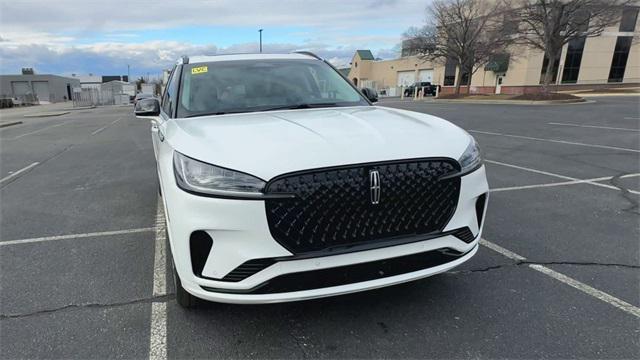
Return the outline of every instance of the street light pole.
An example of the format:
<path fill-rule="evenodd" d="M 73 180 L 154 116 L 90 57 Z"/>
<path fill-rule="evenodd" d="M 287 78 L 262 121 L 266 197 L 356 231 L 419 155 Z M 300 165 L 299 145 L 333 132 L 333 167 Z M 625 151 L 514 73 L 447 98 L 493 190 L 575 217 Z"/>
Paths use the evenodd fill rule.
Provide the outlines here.
<path fill-rule="evenodd" d="M 259 44 L 259 52 L 262 53 L 262 35 L 263 29 L 259 29 L 259 39 L 260 37 Z"/>
<path fill-rule="evenodd" d="M 127 64 L 127 82 L 130 82 L 130 66 L 131 65 Z"/>

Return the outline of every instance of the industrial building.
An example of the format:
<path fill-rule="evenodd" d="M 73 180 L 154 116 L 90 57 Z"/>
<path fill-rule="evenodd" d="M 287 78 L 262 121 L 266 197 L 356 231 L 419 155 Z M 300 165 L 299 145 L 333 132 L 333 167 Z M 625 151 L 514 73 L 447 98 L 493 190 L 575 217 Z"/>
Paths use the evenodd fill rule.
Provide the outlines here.
<path fill-rule="evenodd" d="M 554 80 L 554 90 L 560 91 L 617 86 L 640 86 L 640 43 L 632 40 L 640 35 L 640 28 L 637 22 L 639 7 L 628 7 L 623 9 L 620 23 L 607 29 L 600 36 L 576 39 L 565 46 L 555 69 Z M 386 95 L 400 95 L 400 88 L 424 81 L 440 85 L 442 93 L 453 93 L 455 80 L 460 75 L 454 63 L 431 63 L 411 53 L 409 43 L 405 40 L 401 57 L 393 60 L 376 60 L 370 50 L 357 50 L 353 57 L 348 78 L 359 87 L 371 87 Z M 497 59 L 475 73 L 471 78 L 470 93 L 483 93 L 512 94 L 533 93 L 541 91 L 541 83 L 548 60 L 540 50 L 521 47 L 511 49 L 511 53 Z M 466 85 L 469 81 L 469 75 L 462 73 L 461 84 Z"/>
<path fill-rule="evenodd" d="M 23 103 L 53 103 L 71 100 L 75 88 L 80 88 L 80 81 L 77 79 L 47 74 L 35 74 L 31 71 L 22 71 L 25 73 L 18 75 L 0 75 L 0 98 L 11 98 Z"/>

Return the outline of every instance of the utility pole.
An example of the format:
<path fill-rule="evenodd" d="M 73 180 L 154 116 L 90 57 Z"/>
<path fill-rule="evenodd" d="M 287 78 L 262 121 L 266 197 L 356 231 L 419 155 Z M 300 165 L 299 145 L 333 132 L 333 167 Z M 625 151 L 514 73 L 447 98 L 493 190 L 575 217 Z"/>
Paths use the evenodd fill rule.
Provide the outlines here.
<path fill-rule="evenodd" d="M 131 78 L 130 80 L 130 66 L 131 65 L 127 64 L 127 82 L 130 82 Z"/>
<path fill-rule="evenodd" d="M 259 29 L 259 52 L 262 53 L 262 35 L 263 29 Z"/>

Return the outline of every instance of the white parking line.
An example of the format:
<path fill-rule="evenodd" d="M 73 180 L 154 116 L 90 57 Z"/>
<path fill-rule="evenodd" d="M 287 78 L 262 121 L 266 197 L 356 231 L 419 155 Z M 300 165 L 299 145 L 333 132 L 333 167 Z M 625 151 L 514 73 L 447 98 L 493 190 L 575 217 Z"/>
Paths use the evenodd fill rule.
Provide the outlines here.
<path fill-rule="evenodd" d="M 162 201 L 159 197 L 158 200 L 156 219 L 156 227 L 154 265 L 153 292 L 153 297 L 166 295 L 166 253 L 165 216 Z M 167 315 L 166 302 L 153 302 L 151 310 L 150 340 L 149 345 L 149 359 L 160 360 L 167 358 Z"/>
<path fill-rule="evenodd" d="M 606 129 L 613 130 L 632 131 L 636 132 L 640 132 L 640 129 L 623 128 L 615 127 L 600 126 L 586 125 L 579 124 L 565 123 L 561 123 L 549 122 L 548 124 L 552 125 L 565 126 L 569 126 L 587 128 Z"/>
<path fill-rule="evenodd" d="M 40 162 L 35 162 L 23 168 L 18 170 L 7 176 L 1 179 L 0 178 L 0 183 L 4 182 L 13 178 L 25 172 L 38 165 L 39 163 Z"/>
<path fill-rule="evenodd" d="M 532 137 L 517 135 L 500 133 L 496 133 L 474 130 L 467 130 L 470 132 L 485 134 L 490 135 L 517 138 L 529 140 L 540 141 L 570 145 L 605 149 L 623 151 L 631 152 L 640 153 L 640 150 L 634 149 L 617 147 L 602 145 L 581 143 L 561 140 L 548 139 Z"/>
<path fill-rule="evenodd" d="M 91 136 L 93 136 L 104 130 L 108 127 L 114 124 L 122 119 L 123 118 L 119 118 L 109 124 L 102 127 L 96 130 L 91 133 Z"/>
<path fill-rule="evenodd" d="M 48 129 L 64 125 L 74 120 L 70 120 L 70 121 L 63 122 L 58 124 L 51 125 L 37 130 L 27 133 L 16 136 L 12 138 L 6 139 L 7 140 L 16 140 L 26 136 L 38 133 Z"/>
<path fill-rule="evenodd" d="M 571 185 L 578 184 L 591 183 L 601 181 L 606 181 L 615 178 L 615 176 L 609 176 L 607 177 L 593 178 L 589 179 L 560 182 L 542 184 L 508 187 L 491 189 L 490 192 L 497 192 L 519 190 L 539 188 L 551 187 Z M 629 174 L 619 177 L 624 178 L 640 176 L 640 173 L 635 173 L 633 174 Z M 630 193 L 640 194 L 640 191 L 638 191 L 627 189 Z M 621 189 L 615 188 L 619 190 Z"/>
<path fill-rule="evenodd" d="M 32 243 L 71 239 L 75 239 L 93 237 L 110 236 L 127 234 L 147 232 L 151 232 L 156 229 L 152 227 L 147 228 L 141 228 L 121 230 L 98 232 L 62 235 L 44 237 L 21 239 L 16 240 L 0 241 L 0 247 L 3 246 Z"/>
<path fill-rule="evenodd" d="M 584 293 L 637 317 L 640 318 L 640 308 L 626 302 L 611 295 L 572 278 L 542 265 L 534 264 L 528 264 L 528 267 L 574 288 Z M 508 258 L 518 261 L 526 261 L 526 258 L 500 246 L 481 238 L 480 244 Z"/>
<path fill-rule="evenodd" d="M 506 163 L 490 160 L 485 160 L 486 163 L 494 164 L 513 168 L 517 169 L 536 173 L 559 178 L 572 181 L 573 182 L 578 181 L 587 184 L 601 187 L 620 191 L 621 189 L 612 185 L 602 184 L 589 179 L 585 180 L 548 172 L 525 167 Z M 627 190 L 630 192 L 636 194 L 640 193 L 640 192 L 633 190 Z M 622 177 L 627 177 L 634 174 L 627 174 Z"/>

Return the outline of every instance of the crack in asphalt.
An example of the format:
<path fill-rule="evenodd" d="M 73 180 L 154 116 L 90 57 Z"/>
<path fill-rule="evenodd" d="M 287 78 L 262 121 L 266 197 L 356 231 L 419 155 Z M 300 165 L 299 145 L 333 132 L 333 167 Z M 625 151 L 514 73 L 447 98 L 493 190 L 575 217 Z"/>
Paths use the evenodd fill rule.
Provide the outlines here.
<path fill-rule="evenodd" d="M 526 260 L 524 261 L 517 261 L 509 264 L 505 264 L 489 266 L 484 268 L 453 271 L 448 272 L 445 274 L 465 274 L 481 272 L 487 272 L 493 270 L 505 268 L 514 267 L 525 265 L 562 265 L 585 266 L 619 267 L 631 269 L 640 269 L 640 265 L 634 265 L 614 263 L 581 262 L 559 261 L 543 262 L 539 262 Z"/>
<path fill-rule="evenodd" d="M 22 318 L 52 313 L 76 310 L 87 308 L 108 308 L 126 306 L 136 304 L 140 304 L 158 302 L 165 302 L 174 298 L 174 293 L 144 298 L 140 298 L 122 302 L 106 303 L 94 303 L 74 304 L 70 304 L 55 308 L 39 310 L 27 313 L 0 314 L 0 321 L 2 320 Z"/>
<path fill-rule="evenodd" d="M 617 187 L 621 192 L 621 196 L 631 204 L 627 209 L 622 209 L 622 211 L 629 212 L 635 214 L 640 214 L 640 199 L 636 196 L 632 195 L 629 191 L 629 189 L 623 186 L 620 182 L 621 178 L 625 174 L 620 174 L 613 177 L 609 182 L 613 186 Z"/>

